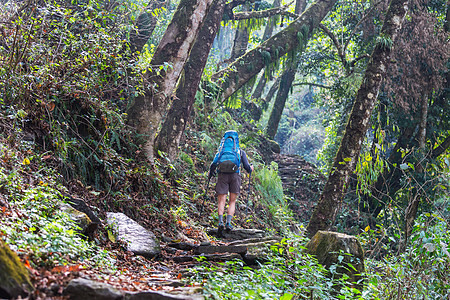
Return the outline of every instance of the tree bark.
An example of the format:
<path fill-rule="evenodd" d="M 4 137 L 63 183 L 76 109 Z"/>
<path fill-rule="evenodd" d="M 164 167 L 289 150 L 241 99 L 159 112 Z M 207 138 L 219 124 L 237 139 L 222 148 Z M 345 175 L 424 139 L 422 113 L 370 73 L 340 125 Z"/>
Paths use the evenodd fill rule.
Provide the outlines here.
<path fill-rule="evenodd" d="M 263 73 L 252 95 L 252 99 L 260 99 L 262 95 L 262 93 L 267 82 L 267 76 Z M 264 31 L 262 41 L 265 41 L 272 36 L 274 27 L 275 27 L 275 20 L 271 19 L 270 19 L 267 24 Z M 277 8 L 281 5 L 281 0 L 275 0 L 273 4 L 273 8 Z"/>
<path fill-rule="evenodd" d="M 275 81 L 269 90 L 263 103 L 263 110 L 265 110 L 271 101 L 273 97 L 278 90 L 280 86 L 281 80 L 281 76 L 278 76 Z"/>
<path fill-rule="evenodd" d="M 328 179 L 318 202 L 315 208 L 306 230 L 309 237 L 312 237 L 318 230 L 328 230 L 335 220 L 341 205 L 344 194 L 359 157 L 363 141 L 369 125 L 370 117 L 378 95 L 382 80 L 386 75 L 386 71 L 391 59 L 391 48 L 394 43 L 403 23 L 407 10 L 408 0 L 392 0 L 386 15 L 385 21 L 381 30 L 381 34 L 393 44 L 384 44 L 378 43 L 375 47 L 373 51 L 361 86 L 357 93 L 355 102 L 346 127 L 345 133 L 337 153 Z"/>
<path fill-rule="evenodd" d="M 158 20 L 152 13 L 155 9 L 159 9 L 165 4 L 165 0 L 150 0 L 144 12 L 140 14 L 135 25 L 135 29 L 131 31 L 130 36 L 130 48 L 132 53 L 140 52 L 151 36 L 156 26 Z"/>
<path fill-rule="evenodd" d="M 267 127 L 266 132 L 267 137 L 273 140 L 277 132 L 279 123 L 281 118 L 290 89 L 295 76 L 296 69 L 287 69 L 282 75 L 280 85 L 278 91 L 268 123 Z"/>
<path fill-rule="evenodd" d="M 144 94 L 135 98 L 129 109 L 128 116 L 128 121 L 131 126 L 135 127 L 138 136 L 137 143 L 143 143 L 143 152 L 145 156 L 149 161 L 153 162 L 154 154 L 154 144 L 157 131 L 169 103 L 170 98 L 187 59 L 192 46 L 196 38 L 202 22 L 204 19 L 211 4 L 212 0 L 181 0 L 165 33 L 153 56 L 151 63 L 152 69 L 147 72 L 145 86 L 150 88 L 146 88 Z M 169 65 L 169 68 L 161 69 L 159 75 L 157 72 L 160 66 Z"/>
<path fill-rule="evenodd" d="M 228 67 L 216 73 L 212 77 L 212 81 L 214 81 L 223 89 L 222 99 L 226 99 L 234 93 L 249 80 L 256 75 L 265 67 L 273 63 L 290 51 L 294 51 L 300 45 L 304 45 L 313 31 L 332 8 L 338 0 L 320 0 L 311 5 L 303 14 L 283 30 L 273 36 L 259 46 L 247 52 Z"/>
<path fill-rule="evenodd" d="M 246 26 L 239 26 L 236 28 L 233 46 L 230 57 L 230 61 L 233 61 L 244 54 L 247 50 L 250 35 L 250 31 L 248 27 Z M 245 5 L 245 10 L 249 10 L 251 6 L 247 5 Z"/>
<path fill-rule="evenodd" d="M 170 159 L 174 159 L 178 153 L 178 147 L 191 113 L 199 83 L 210 51 L 216 35 L 219 29 L 223 15 L 225 4 L 225 0 L 215 0 L 212 4 L 195 42 L 185 66 L 181 77 L 177 86 L 173 101 L 156 139 L 155 149 L 167 152 Z"/>

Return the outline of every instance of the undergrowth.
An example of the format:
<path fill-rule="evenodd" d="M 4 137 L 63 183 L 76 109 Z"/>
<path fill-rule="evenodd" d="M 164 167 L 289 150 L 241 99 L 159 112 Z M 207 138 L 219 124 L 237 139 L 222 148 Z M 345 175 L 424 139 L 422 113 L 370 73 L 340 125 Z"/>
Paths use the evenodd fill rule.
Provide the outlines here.
<path fill-rule="evenodd" d="M 72 217 L 65 213 L 61 208 L 64 203 L 61 194 L 65 191 L 64 187 L 57 183 L 57 172 L 42 165 L 45 155 L 26 156 L 20 151 L 11 149 L 2 144 L 0 151 L 0 189 L 1 193 L 0 200 L 3 211 L 0 218 L 0 234 L 12 250 L 16 252 L 33 267 L 52 267 L 56 265 L 62 265 L 78 263 L 93 267 L 107 266 L 112 268 L 114 260 L 108 253 L 93 243 L 86 240 L 79 232 L 80 228 L 76 224 Z"/>

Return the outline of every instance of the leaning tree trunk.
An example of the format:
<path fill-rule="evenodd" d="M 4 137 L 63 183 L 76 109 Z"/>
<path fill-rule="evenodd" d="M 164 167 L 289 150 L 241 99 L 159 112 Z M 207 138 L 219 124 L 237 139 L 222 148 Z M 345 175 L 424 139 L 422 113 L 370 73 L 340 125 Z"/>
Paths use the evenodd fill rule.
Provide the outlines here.
<path fill-rule="evenodd" d="M 224 90 L 221 96 L 224 100 L 230 96 L 257 74 L 266 66 L 268 66 L 276 61 L 287 53 L 305 44 L 313 31 L 332 8 L 338 0 L 322 0 L 314 3 L 298 18 L 281 31 L 257 47 L 247 52 L 228 67 L 216 73 L 212 77 L 212 81 L 214 81 Z"/>
<path fill-rule="evenodd" d="M 225 0 L 215 0 L 212 4 L 192 49 L 176 89 L 175 96 L 161 129 L 157 136 L 156 141 L 155 148 L 167 153 L 170 159 L 175 158 L 178 152 L 178 148 L 181 138 L 189 119 L 191 113 L 199 83 L 211 48 L 215 37 L 219 29 L 223 15 L 226 2 Z"/>
<path fill-rule="evenodd" d="M 135 98 L 129 109 L 128 116 L 128 123 L 136 128 L 138 139 L 137 143 L 143 143 L 143 152 L 147 159 L 152 162 L 154 157 L 154 143 L 157 131 L 169 103 L 169 101 L 189 54 L 191 48 L 197 37 L 198 32 L 210 6 L 212 0 L 181 0 L 167 29 L 153 56 L 151 63 L 152 69 L 147 72 L 146 81 L 143 83 L 149 88 L 145 90 L 144 94 Z M 160 69 L 160 66 L 169 66 L 166 68 Z"/>
<path fill-rule="evenodd" d="M 273 140 L 277 132 L 279 124 L 291 86 L 295 78 L 296 69 L 292 69 L 290 68 L 283 73 L 281 77 L 280 87 L 279 87 L 278 91 L 269 119 L 267 127 L 266 132 L 267 137 Z"/>
<path fill-rule="evenodd" d="M 277 132 L 278 128 L 287 99 L 293 83 L 294 82 L 297 69 L 297 57 L 293 63 L 291 67 L 284 71 L 281 77 L 281 82 L 280 87 L 276 96 L 273 108 L 270 115 L 267 128 L 266 133 L 269 138 L 273 140 Z M 297 0 L 296 3 L 295 13 L 300 14 L 304 9 L 306 5 L 306 0 Z M 299 50 L 302 51 L 302 49 Z"/>
<path fill-rule="evenodd" d="M 343 196 L 349 182 L 350 175 L 354 172 L 360 153 L 363 141 L 367 131 L 370 121 L 370 117 L 377 98 L 382 81 L 386 75 L 386 71 L 391 59 L 391 49 L 405 18 L 408 4 L 408 0 L 392 0 L 386 15 L 385 21 L 381 30 L 381 34 L 388 43 L 378 43 L 375 47 L 368 64 L 364 78 L 363 83 L 358 91 L 354 105 L 348 121 L 344 135 L 337 153 L 328 179 L 307 227 L 307 236 L 312 237 L 318 230 L 328 230 L 335 220 L 342 202 Z"/>
<path fill-rule="evenodd" d="M 262 93 L 267 82 L 267 76 L 263 73 L 252 95 L 252 99 L 260 99 L 262 95 Z M 263 35 L 262 41 L 265 41 L 271 37 L 273 33 L 274 28 L 276 24 L 276 23 L 275 19 L 269 19 L 268 23 L 265 28 Z M 273 8 L 279 7 L 281 3 L 281 0 L 275 0 L 273 4 Z"/>

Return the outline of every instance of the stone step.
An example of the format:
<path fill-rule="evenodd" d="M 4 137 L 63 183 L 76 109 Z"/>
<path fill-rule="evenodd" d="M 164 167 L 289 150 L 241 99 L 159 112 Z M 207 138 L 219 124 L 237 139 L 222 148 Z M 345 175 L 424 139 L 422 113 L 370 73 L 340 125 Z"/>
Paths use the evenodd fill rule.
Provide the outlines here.
<path fill-rule="evenodd" d="M 226 239 L 227 240 L 239 240 L 251 238 L 261 238 L 265 237 L 265 233 L 263 230 L 253 229 L 232 229 L 234 230 L 228 232 L 228 231 L 224 230 L 222 233 L 222 238 Z M 211 228 L 207 230 L 208 234 L 218 237 L 218 232 L 217 228 Z"/>

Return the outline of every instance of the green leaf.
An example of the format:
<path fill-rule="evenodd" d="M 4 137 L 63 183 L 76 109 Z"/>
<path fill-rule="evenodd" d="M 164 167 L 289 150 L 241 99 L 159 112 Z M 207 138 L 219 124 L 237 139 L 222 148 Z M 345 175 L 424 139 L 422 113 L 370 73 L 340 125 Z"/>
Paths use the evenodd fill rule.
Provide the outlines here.
<path fill-rule="evenodd" d="M 292 296 L 294 295 L 286 293 L 284 294 L 280 297 L 280 300 L 290 300 L 294 297 Z"/>
<path fill-rule="evenodd" d="M 404 163 L 402 163 L 401 165 L 400 163 L 400 168 L 401 170 L 405 170 L 409 168 L 408 164 Z"/>
<path fill-rule="evenodd" d="M 109 230 L 107 230 L 108 238 L 111 242 L 115 243 L 116 241 L 115 235 Z"/>

